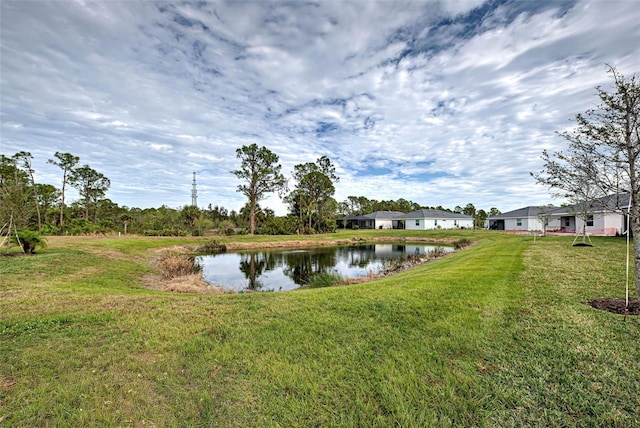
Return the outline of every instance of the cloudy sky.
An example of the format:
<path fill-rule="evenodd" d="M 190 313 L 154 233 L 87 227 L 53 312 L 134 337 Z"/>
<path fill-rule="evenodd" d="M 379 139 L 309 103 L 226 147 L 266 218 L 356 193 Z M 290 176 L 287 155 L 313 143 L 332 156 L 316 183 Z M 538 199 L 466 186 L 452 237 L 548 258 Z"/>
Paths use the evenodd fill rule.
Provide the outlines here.
<path fill-rule="evenodd" d="M 528 172 L 541 169 L 541 150 L 561 150 L 565 143 L 554 132 L 571 128 L 574 115 L 596 105 L 595 86 L 610 87 L 606 63 L 628 76 L 640 70 L 640 9 L 638 1 L 341 1 L 301 2 L 251 1 L 179 3 L 140 1 L 4 1 L 0 2 L 0 153 L 10 156 L 21 150 L 32 152 L 37 181 L 61 186 L 61 170 L 47 163 L 56 151 L 72 153 L 113 182 L 107 197 L 121 205 L 140 207 L 181 206 L 191 203 L 192 171 L 197 173 L 199 206 L 218 205 L 238 210 L 246 200 L 235 190 L 239 182 L 230 171 L 240 166 L 234 150 L 254 142 L 279 154 L 285 176 L 297 165 L 327 155 L 338 169 L 337 201 L 353 194 L 379 200 L 405 198 L 425 205 L 497 207 L 504 212 L 521 206 L 554 202 L 546 189 L 535 184 Z M 274 196 L 261 203 L 282 215 L 287 208 Z"/>

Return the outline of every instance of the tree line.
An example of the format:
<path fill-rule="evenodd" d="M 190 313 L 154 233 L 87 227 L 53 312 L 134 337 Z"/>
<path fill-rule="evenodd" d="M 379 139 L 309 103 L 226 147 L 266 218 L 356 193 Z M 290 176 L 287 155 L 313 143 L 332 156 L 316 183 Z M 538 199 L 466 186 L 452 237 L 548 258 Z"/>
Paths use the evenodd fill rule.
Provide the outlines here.
<path fill-rule="evenodd" d="M 282 173 L 278 156 L 267 148 L 252 144 L 235 150 L 241 166 L 232 172 L 241 182 L 237 189 L 248 201 L 238 212 L 216 205 L 201 209 L 190 204 L 178 209 L 163 205 L 158 208 L 141 208 L 120 206 L 105 196 L 111 185 L 110 179 L 88 165 L 81 165 L 79 157 L 69 153 L 56 152 L 47 162 L 60 168 L 62 186 L 58 188 L 50 184 L 37 183 L 32 165 L 33 156 L 28 152 L 19 152 L 10 157 L 0 153 L 0 227 L 11 221 L 16 229 L 28 229 L 49 235 L 117 232 L 166 236 L 199 235 L 214 230 L 221 234 L 249 233 L 254 234 L 304 234 L 333 232 L 336 228 L 336 217 L 360 215 L 383 210 L 408 212 L 423 208 L 433 208 L 466 214 L 475 218 L 477 227 L 483 227 L 487 216 L 499 213 L 494 207 L 488 213 L 470 203 L 463 207 L 448 208 L 423 206 L 415 202 L 404 199 L 380 201 L 362 196 L 351 196 L 339 203 L 334 197 L 336 184 L 339 180 L 335 166 L 326 155 L 314 161 L 295 165 L 290 178 L 286 179 Z M 276 216 L 272 209 L 261 207 L 260 202 L 275 191 L 289 207 L 287 216 Z M 68 187 L 76 188 L 80 196 L 79 200 L 67 202 Z"/>
<path fill-rule="evenodd" d="M 245 212 L 237 213 L 215 205 L 201 210 L 196 207 L 186 206 L 178 210 L 165 206 L 145 209 L 121 206 L 107 198 L 106 194 L 111 185 L 110 179 L 88 165 L 81 165 L 79 157 L 69 153 L 58 152 L 47 162 L 60 167 L 62 187 L 58 188 L 50 184 L 37 183 L 35 179 L 31 153 L 22 151 L 10 156 L 0 153 L 0 228 L 11 223 L 16 230 L 28 229 L 47 234 L 75 234 L 120 232 L 153 235 L 178 235 L 197 234 L 212 228 L 219 228 L 226 233 L 233 233 L 246 217 Z M 75 188 L 81 196 L 79 200 L 67 203 L 67 194 L 69 187 Z"/>
<path fill-rule="evenodd" d="M 478 210 L 471 204 L 451 210 L 441 206 L 429 207 L 404 199 L 380 201 L 362 196 L 351 196 L 339 203 L 334 197 L 336 184 L 339 180 L 335 167 L 326 155 L 314 161 L 296 165 L 289 180 L 282 174 L 278 156 L 267 148 L 252 144 L 235 150 L 241 166 L 232 172 L 241 182 L 237 189 L 248 201 L 238 212 L 211 203 L 204 209 L 189 205 L 177 209 L 163 205 L 158 208 L 141 208 L 120 206 L 105 196 L 111 185 L 110 179 L 88 165 L 81 165 L 79 157 L 69 153 L 56 152 L 47 162 L 60 168 L 62 186 L 58 188 L 50 184 L 36 183 L 31 153 L 22 151 L 11 156 L 0 154 L 0 227 L 11 221 L 17 229 L 30 229 L 49 235 L 121 232 L 148 235 L 171 236 L 198 235 L 214 230 L 221 234 L 249 233 L 254 234 L 304 234 L 333 232 L 336 228 L 336 218 L 342 216 L 360 215 L 382 210 L 408 212 L 423 208 L 432 208 L 463 213 L 474 217 L 478 227 L 482 227 L 487 216 L 484 210 Z M 289 207 L 287 216 L 276 216 L 272 209 L 261 207 L 260 202 L 275 191 Z M 67 202 L 68 187 L 76 188 L 80 196 L 79 200 Z M 495 208 L 491 208 L 489 216 L 500 212 Z"/>
<path fill-rule="evenodd" d="M 80 158 L 67 153 L 56 152 L 54 158 L 47 161 L 61 168 L 63 176 L 61 190 L 49 184 L 36 183 L 32 163 L 33 157 L 30 152 L 22 151 L 10 157 L 0 153 L 0 223 L 5 224 L 10 221 L 17 228 L 36 227 L 38 231 L 42 231 L 46 226 L 46 232 L 55 232 L 55 228 L 63 229 L 65 221 L 65 213 L 70 214 L 65 203 L 65 196 L 68 184 L 77 189 L 82 199 L 72 206 L 76 216 L 89 223 L 90 217 L 97 223 L 98 208 L 112 182 L 105 176 L 88 165 L 78 166 Z M 54 216 L 53 211 L 57 204 L 57 209 Z M 77 214 L 81 209 L 81 215 Z"/>

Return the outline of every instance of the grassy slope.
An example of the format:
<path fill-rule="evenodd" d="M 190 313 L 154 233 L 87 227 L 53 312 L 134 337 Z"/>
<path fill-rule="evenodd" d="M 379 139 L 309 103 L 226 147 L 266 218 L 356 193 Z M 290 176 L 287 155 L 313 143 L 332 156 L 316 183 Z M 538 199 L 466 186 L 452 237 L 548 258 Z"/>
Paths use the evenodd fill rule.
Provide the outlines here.
<path fill-rule="evenodd" d="M 600 239 L 593 248 L 570 248 L 570 238 L 546 238 L 532 245 L 531 238 L 459 231 L 459 236 L 480 238 L 478 246 L 411 271 L 368 284 L 282 293 L 204 296 L 164 294 L 143 289 L 137 279 L 150 270 L 142 261 L 150 248 L 182 242 L 174 239 L 85 240 L 76 250 L 77 240 L 50 242 L 50 249 L 35 257 L 0 259 L 0 426 L 58 425 L 351 426 L 484 426 L 507 425 L 588 426 L 634 425 L 640 423 L 640 411 L 635 394 L 639 389 L 640 322 L 596 311 L 581 303 L 590 298 L 623 294 L 624 252 L 622 240 Z M 448 232 L 429 232 L 427 236 L 446 237 Z M 356 236 L 369 236 L 383 231 L 361 232 Z M 353 236 L 342 231 L 337 238 Z"/>

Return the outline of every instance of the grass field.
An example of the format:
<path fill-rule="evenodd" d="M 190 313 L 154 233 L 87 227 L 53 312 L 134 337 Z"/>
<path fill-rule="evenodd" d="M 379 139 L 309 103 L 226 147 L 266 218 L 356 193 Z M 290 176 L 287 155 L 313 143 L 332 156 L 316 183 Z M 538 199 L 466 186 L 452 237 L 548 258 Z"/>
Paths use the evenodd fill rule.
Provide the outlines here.
<path fill-rule="evenodd" d="M 597 311 L 584 303 L 596 297 L 625 297 L 625 241 L 615 238 L 593 238 L 594 247 L 571 247 L 572 237 L 537 238 L 468 231 L 451 232 L 359 231 L 304 238 L 309 240 L 365 238 L 380 235 L 474 239 L 475 246 L 442 259 L 381 280 L 351 286 L 271 293 L 209 295 L 164 293 L 144 288 L 141 277 L 155 272 L 148 262 L 158 248 L 204 239 L 152 238 L 49 238 L 49 247 L 32 257 L 0 257 L 0 426 L 220 426 L 224 427 L 393 426 L 411 427 L 440 426 L 640 426 L 640 319 Z M 241 242 L 281 241 L 298 237 L 238 237 Z"/>

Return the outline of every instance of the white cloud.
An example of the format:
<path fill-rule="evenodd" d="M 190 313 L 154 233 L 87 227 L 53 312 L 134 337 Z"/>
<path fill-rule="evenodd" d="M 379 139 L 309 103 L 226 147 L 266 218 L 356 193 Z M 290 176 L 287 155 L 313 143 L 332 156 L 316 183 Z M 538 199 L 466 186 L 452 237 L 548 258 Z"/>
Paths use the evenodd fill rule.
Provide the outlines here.
<path fill-rule="evenodd" d="M 376 199 L 410 199 L 423 204 L 453 207 L 471 202 L 480 208 L 498 207 L 503 210 L 550 201 L 547 191 L 535 185 L 528 173 L 539 169 L 542 149 L 561 150 L 564 142 L 554 134 L 571 125 L 568 120 L 596 103 L 594 86 L 608 84 L 605 64 L 612 64 L 628 75 L 640 70 L 640 15 L 634 2 L 506 2 L 497 6 L 476 1 L 419 2 L 323 2 L 316 4 L 281 2 L 171 3 L 131 2 L 1 2 L 0 152 L 10 155 L 23 149 L 32 152 L 38 179 L 59 185 L 58 170 L 45 162 L 57 151 L 73 153 L 111 179 L 110 199 L 127 206 L 180 206 L 190 201 L 191 171 L 198 171 L 200 205 L 219 205 L 238 210 L 245 202 L 235 190 L 239 181 L 229 172 L 237 167 L 236 147 L 256 142 L 279 154 L 286 175 L 299 163 L 314 161 L 324 154 L 333 160 L 341 177 L 335 196 L 340 200 L 354 194 Z M 274 196 L 262 203 L 282 214 L 287 208 Z"/>

